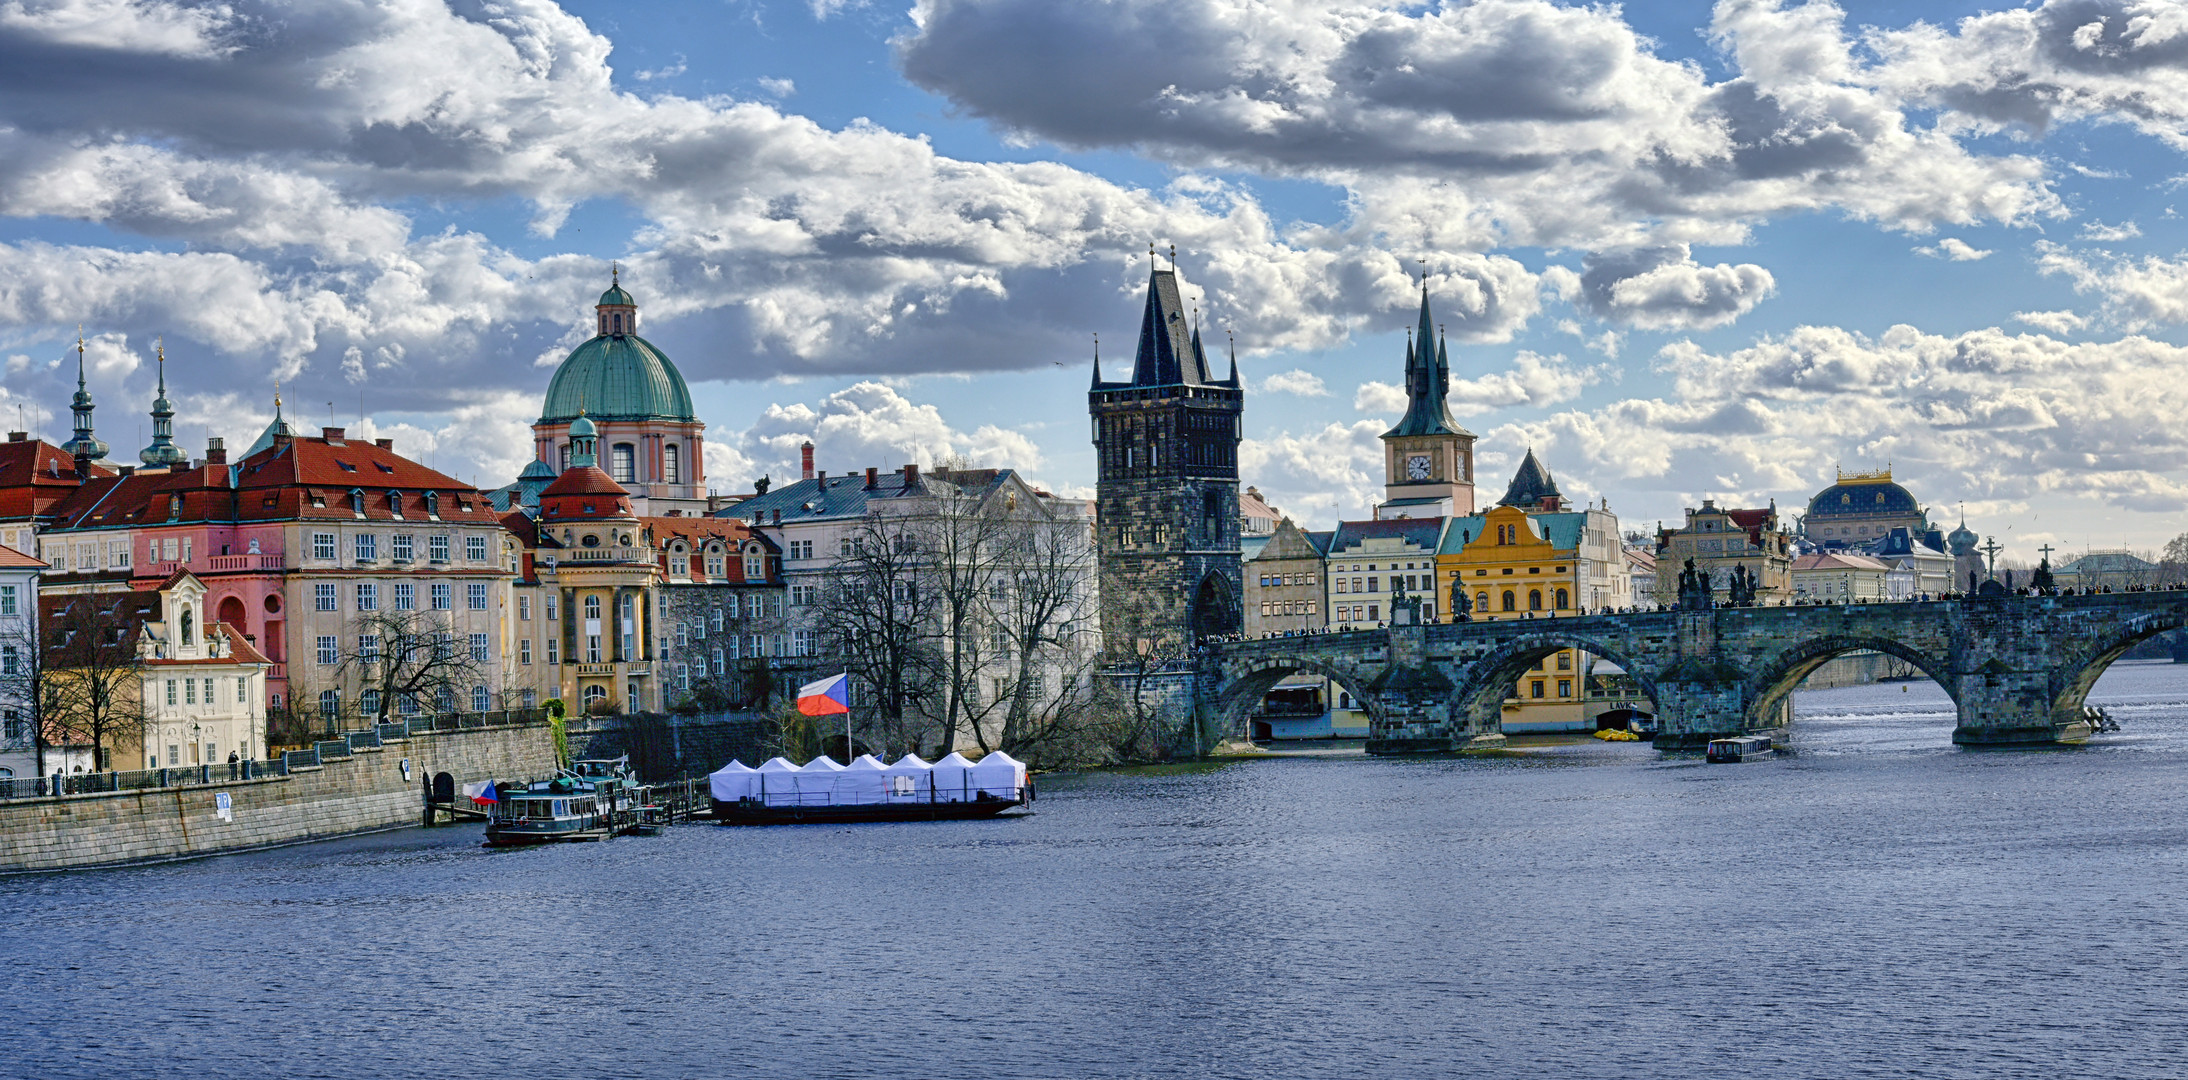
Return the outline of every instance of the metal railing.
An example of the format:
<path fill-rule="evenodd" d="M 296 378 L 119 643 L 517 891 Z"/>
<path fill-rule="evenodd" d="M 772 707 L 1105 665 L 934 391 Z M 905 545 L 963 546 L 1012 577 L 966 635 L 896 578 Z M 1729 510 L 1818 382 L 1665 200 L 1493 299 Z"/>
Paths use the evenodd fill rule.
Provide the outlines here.
<path fill-rule="evenodd" d="M 289 765 L 284 759 L 242 761 L 144 770 L 65 774 L 41 777 L 23 777 L 0 779 L 0 801 L 183 787 L 215 785 L 287 775 Z"/>

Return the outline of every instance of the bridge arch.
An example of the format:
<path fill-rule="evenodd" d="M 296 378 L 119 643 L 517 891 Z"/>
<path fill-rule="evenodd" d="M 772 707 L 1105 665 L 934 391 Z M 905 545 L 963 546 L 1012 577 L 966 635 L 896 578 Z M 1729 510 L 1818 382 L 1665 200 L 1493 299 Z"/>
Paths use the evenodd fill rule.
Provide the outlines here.
<path fill-rule="evenodd" d="M 2083 719 L 2087 695 L 2104 672 L 2125 653 L 2148 638 L 2188 625 L 2188 615 L 2177 609 L 2152 613 L 2127 619 L 2091 646 L 2063 658 L 2056 668 L 2058 675 L 2053 679 L 2052 712 L 2056 723 L 2074 723 Z"/>
<path fill-rule="evenodd" d="M 1527 622 L 1528 631 L 1504 641 L 1487 653 L 1468 662 L 1465 675 L 1452 697 L 1452 722 L 1477 735 L 1501 732 L 1503 704 L 1509 689 L 1539 661 L 1562 650 L 1577 649 L 1618 665 L 1633 677 L 1653 703 L 1660 701 L 1653 672 L 1636 662 L 1622 648 L 1588 632 L 1559 627 L 1560 619 Z M 1583 678 L 1580 700 L 1585 701 L 1585 683 Z"/>
<path fill-rule="evenodd" d="M 1347 691 L 1374 722 L 1384 716 L 1383 704 L 1367 689 L 1375 673 L 1308 654 L 1278 654 L 1245 658 L 1225 665 L 1222 684 L 1217 693 L 1215 707 L 1219 731 L 1250 737 L 1246 720 L 1256 705 L 1283 679 L 1299 673 L 1327 678 Z"/>
<path fill-rule="evenodd" d="M 1863 650 L 1882 653 L 1906 662 L 1933 680 L 1959 706 L 1959 689 L 1955 684 L 1949 657 L 1930 654 L 1885 636 L 1829 634 L 1807 638 L 1781 651 L 1760 665 L 1748 678 L 1742 695 L 1746 703 L 1744 725 L 1751 730 L 1782 726 L 1788 697 L 1810 674 L 1835 658 Z"/>

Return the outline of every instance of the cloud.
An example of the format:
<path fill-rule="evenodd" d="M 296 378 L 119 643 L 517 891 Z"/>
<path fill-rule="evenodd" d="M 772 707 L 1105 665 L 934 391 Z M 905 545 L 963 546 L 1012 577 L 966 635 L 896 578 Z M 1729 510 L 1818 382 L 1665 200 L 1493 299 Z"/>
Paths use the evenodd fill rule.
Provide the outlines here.
<path fill-rule="evenodd" d="M 2054 244 L 2038 244 L 2038 268 L 2045 274 L 2069 277 L 2077 293 L 2093 293 L 2103 298 L 2103 316 L 2107 321 L 2131 330 L 2188 322 L 2188 260 L 2169 260 L 2149 255 L 2139 262 L 2105 254 L 2079 254 Z"/>
<path fill-rule="evenodd" d="M 745 486 L 761 471 L 793 476 L 804 441 L 815 443 L 817 467 L 841 474 L 873 467 L 888 471 L 912 462 L 928 468 L 945 459 L 963 457 L 978 465 L 1038 472 L 1047 464 L 1038 447 L 1024 433 L 986 423 L 968 432 L 951 426 L 934 405 L 915 403 L 890 386 L 875 381 L 863 381 L 832 393 L 811 405 L 800 402 L 768 405 L 753 425 L 724 442 L 719 455 L 710 447 L 709 470 L 725 491 Z"/>
<path fill-rule="evenodd" d="M 1956 237 L 1943 237 L 1934 245 L 1916 247 L 1912 249 L 1918 254 L 1934 258 L 1940 258 L 1952 261 L 1977 261 L 1987 257 L 1994 253 L 1991 249 L 1977 249 Z"/>
<path fill-rule="evenodd" d="M 1691 258 L 1686 244 L 1592 254 L 1585 260 L 1577 294 L 1582 306 L 1597 316 L 1645 329 L 1705 329 L 1725 325 L 1751 310 L 1775 290 L 1774 277 L 1764 268 L 1751 264 L 1702 266 Z"/>
<path fill-rule="evenodd" d="M 1608 369 L 1603 366 L 1574 368 L 1562 354 L 1546 358 L 1530 351 L 1522 351 L 1515 358 L 1513 367 L 1503 372 L 1487 374 L 1472 380 L 1452 380 L 1448 401 L 1456 413 L 1468 414 L 1519 406 L 1544 407 L 1572 400 L 1587 386 L 1600 381 Z"/>
<path fill-rule="evenodd" d="M 2089 323 L 2088 319 L 2070 310 L 2015 312 L 2013 316 L 2017 321 L 2032 325 L 2056 335 L 2063 335 L 2084 329 Z"/>
<path fill-rule="evenodd" d="M 671 78 L 684 74 L 688 68 L 686 58 L 681 54 L 677 54 L 675 63 L 656 69 L 642 69 L 633 73 L 635 78 L 642 82 Z"/>
<path fill-rule="evenodd" d="M 1330 394 L 1321 378 L 1300 368 L 1268 376 L 1259 387 L 1262 392 L 1291 394 L 1303 397 L 1326 397 Z"/>
<path fill-rule="evenodd" d="M 794 81 L 788 78 L 768 77 L 761 77 L 757 81 L 763 92 L 769 96 L 778 99 L 786 98 L 793 95 L 797 91 Z"/>
<path fill-rule="evenodd" d="M 236 10 L 225 3 L 188 6 L 151 0 L 8 0 L 0 5 L 0 30 L 54 46 L 193 59 L 211 59 L 230 51 L 224 40 L 240 28 Z"/>
<path fill-rule="evenodd" d="M 2086 223 L 2079 232 L 2079 237 L 2084 240 L 2109 243 L 2140 237 L 2143 231 L 2130 219 L 2117 225 L 2107 225 L 2097 222 Z"/>
<path fill-rule="evenodd" d="M 1404 387 L 1375 381 L 1369 381 L 1361 384 L 1356 390 L 1354 404 L 1357 411 L 1397 415 L 1404 412 L 1408 403 L 1408 396 Z"/>
<path fill-rule="evenodd" d="M 1818 2 L 1787 11 L 1767 0 L 1721 2 L 1709 33 L 1737 74 L 1713 84 L 1698 64 L 1661 58 L 1612 6 L 1562 7 L 1543 0 L 1495 0 L 1414 10 L 1386 4 L 1277 5 L 1258 0 L 1120 0 L 1100 5 L 1053 4 L 1045 0 L 920 0 L 897 50 L 906 77 L 1018 136 L 1078 147 L 1123 147 L 1186 165 L 1304 176 L 1348 187 L 1369 227 L 1432 246 L 1508 243 L 1625 247 L 1679 240 L 1739 241 L 1752 220 L 1830 207 L 1895 228 L 1925 230 L 1940 223 L 2023 222 L 2061 209 L 2034 157 L 1974 154 L 1947 131 L 1922 128 L 1856 56 L 1837 7 Z"/>
<path fill-rule="evenodd" d="M 1380 437 L 1386 426 L 1384 421 L 1368 419 L 1346 424 L 1336 423 L 1302 434 L 1282 432 L 1242 440 L 1239 451 L 1241 475 L 1255 477 L 1255 483 L 1269 500 L 1285 508 L 1296 521 L 1331 521 L 1364 516 L 1371 504 L 1380 498 L 1383 482 L 1383 449 Z"/>

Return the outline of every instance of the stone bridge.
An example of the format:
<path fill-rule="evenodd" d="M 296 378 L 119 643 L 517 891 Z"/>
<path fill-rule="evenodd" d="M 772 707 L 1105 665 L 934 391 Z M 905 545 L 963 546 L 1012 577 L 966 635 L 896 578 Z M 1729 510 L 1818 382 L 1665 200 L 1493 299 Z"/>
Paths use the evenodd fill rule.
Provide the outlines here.
<path fill-rule="evenodd" d="M 2084 738 L 2083 698 L 2104 669 L 2137 642 L 2188 623 L 2188 590 L 2079 596 L 2005 596 L 1926 602 L 1743 608 L 1426 625 L 1223 643 L 1205 648 L 1194 669 L 1192 692 L 1202 720 L 1216 735 L 1242 733 L 1251 709 L 1282 678 L 1297 673 L 1327 676 L 1349 691 L 1371 718 L 1371 753 L 1440 752 L 1501 743 L 1502 704 L 1517 680 L 1539 660 L 1564 648 L 1581 649 L 1623 667 L 1655 703 L 1663 749 L 1696 748 L 1712 738 L 1781 728 L 1789 721 L 1791 692 L 1812 671 L 1834 657 L 1864 649 L 1902 658 L 1940 684 L 1957 705 L 1956 743 L 1968 745 L 2042 744 Z"/>

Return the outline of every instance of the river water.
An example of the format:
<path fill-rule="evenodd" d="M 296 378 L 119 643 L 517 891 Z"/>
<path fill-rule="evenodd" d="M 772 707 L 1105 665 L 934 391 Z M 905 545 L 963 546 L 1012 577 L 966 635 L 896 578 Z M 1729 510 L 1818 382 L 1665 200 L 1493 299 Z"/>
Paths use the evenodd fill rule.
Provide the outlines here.
<path fill-rule="evenodd" d="M 676 828 L 663 837 L 509 852 L 480 850 L 476 827 L 419 830 L 155 867 L 0 879 L 7 1076 L 826 1077 L 2180 1077 L 2188 1058 L 2188 669 L 2134 662 L 2109 671 L 2094 695 L 2126 728 L 2082 749 L 1968 752 L 1952 748 L 1946 698 L 1927 682 L 1802 693 L 1790 756 L 1718 767 L 1628 744 L 1580 744 L 1491 759 L 1389 761 L 1339 755 L 1046 779 L 1036 815 L 1017 821 L 765 829 Z"/>

